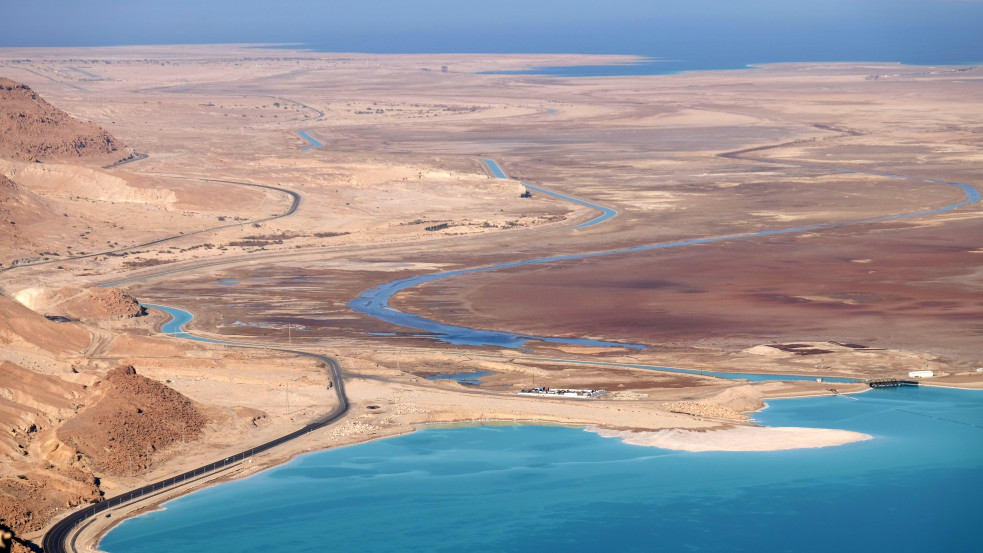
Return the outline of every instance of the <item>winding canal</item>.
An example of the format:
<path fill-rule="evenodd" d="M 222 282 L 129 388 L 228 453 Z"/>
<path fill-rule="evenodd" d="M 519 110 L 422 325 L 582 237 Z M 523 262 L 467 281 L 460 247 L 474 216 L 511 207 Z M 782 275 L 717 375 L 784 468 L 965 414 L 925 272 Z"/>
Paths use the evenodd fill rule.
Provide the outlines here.
<path fill-rule="evenodd" d="M 937 208 L 901 214 L 830 223 L 659 243 L 606 251 L 553 256 L 422 275 L 390 281 L 365 291 L 347 304 L 353 310 L 385 322 L 419 331 L 421 335 L 456 345 L 489 346 L 520 348 L 529 340 L 566 344 L 645 349 L 644 345 L 577 338 L 535 336 L 510 332 L 470 328 L 442 323 L 416 314 L 399 311 L 389 305 L 390 298 L 399 292 L 430 282 L 469 274 L 570 260 L 593 258 L 745 239 L 822 230 L 918 217 L 946 212 L 981 201 L 980 191 L 969 185 L 933 179 L 927 179 L 822 167 L 831 170 L 946 185 L 958 188 L 964 195 L 964 200 Z M 497 178 L 508 178 L 500 166 L 492 160 L 483 160 Z M 607 209 L 595 204 L 557 195 L 597 209 Z M 782 162 L 781 165 L 815 168 L 820 166 Z M 601 222 L 603 215 L 575 228 Z"/>
<path fill-rule="evenodd" d="M 302 148 L 301 151 L 306 151 L 323 146 L 323 143 L 310 135 L 307 131 L 301 130 L 296 133 L 311 144 L 310 145 Z"/>
<path fill-rule="evenodd" d="M 601 212 L 600 215 L 590 220 L 570 228 L 575 229 L 583 228 L 595 225 L 612 218 L 618 214 L 616 210 L 547 189 L 523 183 L 524 187 L 562 200 L 567 201 L 593 209 Z M 489 159 L 482 159 L 482 161 L 495 177 L 499 179 L 506 179 L 510 178 L 496 161 Z"/>

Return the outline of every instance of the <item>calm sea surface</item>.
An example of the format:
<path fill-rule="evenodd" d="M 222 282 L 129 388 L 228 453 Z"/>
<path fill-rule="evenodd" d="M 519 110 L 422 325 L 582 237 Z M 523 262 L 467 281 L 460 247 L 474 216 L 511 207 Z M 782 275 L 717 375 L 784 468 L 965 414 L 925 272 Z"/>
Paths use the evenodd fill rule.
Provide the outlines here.
<path fill-rule="evenodd" d="M 534 17 L 495 17 L 492 7 L 488 18 L 435 28 L 425 26 L 416 31 L 366 33 L 363 29 L 325 34 L 314 40 L 300 40 L 311 49 L 324 52 L 420 53 L 552 53 L 625 54 L 643 56 L 657 61 L 632 65 L 549 67 L 520 72 L 570 76 L 647 75 L 699 70 L 740 69 L 756 64 L 784 62 L 895 62 L 912 65 L 959 65 L 983 63 L 983 2 L 931 0 L 745 0 L 741 2 L 706 0 L 691 2 L 643 2 L 628 12 L 615 10 L 604 16 L 576 19 L 577 7 L 567 10 L 558 5 L 555 16 L 547 23 Z"/>
<path fill-rule="evenodd" d="M 112 553 L 191 551 L 313 552 L 330 550 L 395 552 L 692 551 L 979 551 L 983 530 L 979 520 L 983 495 L 983 395 L 977 392 L 920 388 L 876 390 L 855 396 L 773 401 L 756 419 L 767 425 L 832 427 L 863 431 L 876 439 L 839 447 L 781 452 L 687 453 L 624 444 L 577 429 L 533 426 L 433 429 L 387 440 L 312 454 L 244 480 L 224 484 L 169 502 L 164 510 L 124 522 L 103 540 L 101 548 Z"/>

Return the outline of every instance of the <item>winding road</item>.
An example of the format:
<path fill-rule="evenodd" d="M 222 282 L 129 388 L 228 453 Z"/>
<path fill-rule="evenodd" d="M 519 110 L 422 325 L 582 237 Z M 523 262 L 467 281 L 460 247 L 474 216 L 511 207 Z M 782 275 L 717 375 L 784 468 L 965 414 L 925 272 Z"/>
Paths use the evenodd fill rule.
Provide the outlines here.
<path fill-rule="evenodd" d="M 340 364 L 331 357 L 292 349 L 266 348 L 270 350 L 318 359 L 325 364 L 331 377 L 332 387 L 338 403 L 336 407 L 328 413 L 315 419 L 300 429 L 262 444 L 214 462 L 166 479 L 136 489 L 89 506 L 72 513 L 51 527 L 43 537 L 42 548 L 47 553 L 76 553 L 76 537 L 90 519 L 110 509 L 131 503 L 167 491 L 174 490 L 177 486 L 196 483 L 205 477 L 227 469 L 257 455 L 333 423 L 348 413 L 350 406 L 345 390 Z M 173 336 L 192 340 L 218 342 L 214 340 L 200 338 L 183 330 L 183 323 L 177 327 L 179 332 L 168 333 Z M 261 347 L 252 344 L 222 341 L 217 343 L 237 347 L 254 348 Z M 162 306 L 146 306 L 158 308 Z"/>
<path fill-rule="evenodd" d="M 76 540 L 80 531 L 90 524 L 93 518 L 105 511 L 174 489 L 182 485 L 192 484 L 206 477 L 225 470 L 257 455 L 331 424 L 346 415 L 350 406 L 345 390 L 341 366 L 334 358 L 298 350 L 258 346 L 253 344 L 213 340 L 196 336 L 185 331 L 182 326 L 192 318 L 191 313 L 181 311 L 188 315 L 186 320 L 177 325 L 178 332 L 168 332 L 172 336 L 185 339 L 219 343 L 233 347 L 254 348 L 263 347 L 270 350 L 318 359 L 328 368 L 337 405 L 334 409 L 297 430 L 231 456 L 166 479 L 146 485 L 81 509 L 70 514 L 51 527 L 42 538 L 42 549 L 49 553 L 77 553 Z M 71 257 L 56 261 L 82 259 L 162 243 L 167 241 L 247 224 L 265 222 L 289 216 L 296 212 L 301 202 L 301 195 L 288 189 L 273 186 L 237 181 L 213 179 L 202 179 L 207 181 L 247 186 L 278 191 L 290 195 L 292 202 L 288 209 L 280 214 L 257 220 L 230 224 L 177 235 L 110 251 Z M 4 267 L 0 272 L 21 267 L 46 264 L 55 260 Z M 145 306 L 162 309 L 176 319 L 178 310 L 161 306 Z M 102 286 L 110 286 L 118 283 L 109 283 Z"/>
<path fill-rule="evenodd" d="M 937 214 L 981 201 L 980 192 L 972 186 L 946 181 L 873 173 L 800 163 L 743 158 L 743 154 L 764 148 L 754 148 L 720 155 L 726 157 L 793 167 L 821 168 L 835 171 L 874 175 L 953 186 L 961 190 L 966 199 L 945 206 L 902 214 L 822 224 L 652 244 L 614 250 L 546 257 L 424 275 L 392 281 L 365 291 L 347 305 L 354 310 L 386 322 L 434 334 L 433 338 L 454 344 L 483 345 L 517 348 L 529 340 L 541 340 L 547 342 L 625 347 L 643 349 L 641 345 L 570 338 L 541 337 L 505 332 L 465 328 L 432 321 L 416 314 L 400 312 L 387 304 L 395 293 L 421 284 L 455 276 L 515 267 L 647 251 L 750 238 L 828 229 Z M 338 404 L 332 411 L 291 433 L 207 465 L 106 500 L 73 513 L 53 526 L 43 538 L 43 549 L 50 553 L 75 551 L 74 541 L 87 520 L 111 508 L 127 504 L 182 484 L 195 482 L 205 476 L 225 469 L 251 457 L 332 423 L 346 414 L 350 406 L 345 394 L 341 368 L 336 360 L 326 356 L 290 349 L 269 348 L 282 352 L 315 358 L 324 362 L 330 371 Z M 526 185 L 532 189 L 558 198 L 601 210 L 601 216 L 571 228 L 575 229 L 597 224 L 618 214 L 615 210 L 543 189 Z M 275 190 L 288 194 L 294 199 L 288 211 L 256 222 L 273 220 L 291 215 L 299 206 L 301 199 L 297 193 L 279 187 L 224 180 L 211 180 L 216 182 L 250 186 Z M 236 223 L 157 240 L 134 246 L 71 258 L 80 259 L 145 246 L 243 224 Z M 216 342 L 236 347 L 262 347 L 251 344 L 220 341 L 195 336 L 183 330 L 183 324 L 179 324 L 174 336 L 194 340 Z M 224 263 L 219 261 L 117 281 L 113 285 Z M 497 178 L 508 178 L 500 166 L 492 160 L 483 160 Z M 639 364 L 638 368 L 660 368 Z"/>
<path fill-rule="evenodd" d="M 119 253 L 138 248 L 159 244 L 170 241 L 212 232 L 223 229 L 266 222 L 286 217 L 295 213 L 301 203 L 301 196 L 296 192 L 276 186 L 228 180 L 212 179 L 199 179 L 208 182 L 213 182 L 251 187 L 271 190 L 283 193 L 291 197 L 291 205 L 283 212 L 272 216 L 254 220 L 237 222 L 213 227 L 162 238 L 142 243 L 104 251 L 55 259 L 46 258 L 35 262 L 22 263 L 0 268 L 1 273 L 19 268 L 71 261 Z"/>

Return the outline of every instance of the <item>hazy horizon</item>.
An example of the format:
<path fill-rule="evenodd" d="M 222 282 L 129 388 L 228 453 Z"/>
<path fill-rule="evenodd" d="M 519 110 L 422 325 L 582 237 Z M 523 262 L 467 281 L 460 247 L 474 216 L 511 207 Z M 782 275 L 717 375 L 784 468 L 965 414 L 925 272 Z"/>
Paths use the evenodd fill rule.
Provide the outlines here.
<path fill-rule="evenodd" d="M 971 0 L 805 0 L 796 1 L 752 0 L 739 4 L 723 0 L 698 0 L 682 5 L 667 1 L 612 0 L 601 5 L 593 2 L 548 0 L 534 1 L 502 0 L 493 8 L 479 8 L 470 4 L 445 0 L 421 0 L 410 4 L 386 0 L 323 3 L 310 0 L 231 0 L 154 2 L 113 0 L 94 5 L 55 0 L 47 2 L 8 5 L 0 30 L 0 47 L 51 46 L 71 47 L 143 44 L 298 43 L 329 51 L 380 53 L 573 53 L 626 54 L 701 60 L 730 56 L 732 63 L 783 61 L 898 61 L 906 63 L 970 63 L 983 61 L 983 2 Z"/>

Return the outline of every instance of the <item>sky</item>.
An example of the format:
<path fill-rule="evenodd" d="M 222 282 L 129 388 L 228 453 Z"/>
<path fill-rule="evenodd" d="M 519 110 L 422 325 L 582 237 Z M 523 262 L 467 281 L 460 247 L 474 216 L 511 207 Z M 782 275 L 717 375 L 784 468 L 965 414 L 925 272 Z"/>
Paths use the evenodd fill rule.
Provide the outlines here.
<path fill-rule="evenodd" d="M 786 58 L 845 59 L 872 50 L 870 55 L 902 57 L 874 61 L 942 62 L 914 57 L 964 58 L 964 62 L 983 61 L 983 0 L 497 0 L 479 3 L 467 0 L 104 0 L 89 2 L 74 0 L 4 0 L 0 12 L 0 46 L 103 46 L 129 44 L 210 43 L 307 43 L 338 52 L 556 52 L 634 54 L 669 57 L 716 55 L 727 50 L 739 50 L 745 58 L 783 51 Z"/>

